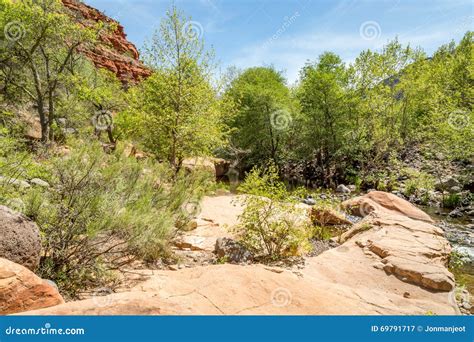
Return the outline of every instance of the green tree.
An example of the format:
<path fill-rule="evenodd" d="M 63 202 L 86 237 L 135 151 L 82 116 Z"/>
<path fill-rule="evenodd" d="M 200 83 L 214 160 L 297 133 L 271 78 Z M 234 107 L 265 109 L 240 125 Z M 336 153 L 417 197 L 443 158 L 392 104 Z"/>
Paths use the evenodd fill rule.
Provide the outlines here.
<path fill-rule="evenodd" d="M 204 52 L 204 40 L 194 31 L 193 22 L 186 19 L 182 13 L 173 7 L 162 22 L 160 28 L 153 37 L 150 44 L 145 48 L 145 59 L 154 71 L 153 75 L 141 84 L 138 89 L 133 91 L 135 104 L 131 113 L 125 113 L 137 118 L 123 119 L 123 121 L 134 122 L 139 128 L 128 128 L 134 132 L 140 134 L 145 145 L 156 154 L 159 159 L 167 160 L 178 171 L 184 158 L 192 156 L 209 155 L 217 147 L 224 143 L 224 129 L 221 110 L 215 91 L 211 85 L 211 64 L 212 54 Z"/>
<path fill-rule="evenodd" d="M 458 45 L 452 42 L 439 48 L 430 60 L 426 60 L 420 68 L 421 78 L 417 91 L 419 100 L 419 112 L 423 114 L 419 120 L 420 124 L 424 129 L 420 130 L 420 134 L 424 142 L 428 144 L 429 149 L 442 152 L 447 159 L 458 159 L 471 160 L 474 154 L 474 115 L 473 110 L 474 86 L 473 40 L 473 32 L 467 32 Z"/>
<path fill-rule="evenodd" d="M 338 158 L 341 150 L 347 142 L 346 134 L 350 127 L 351 106 L 349 106 L 348 80 L 345 65 L 338 56 L 330 52 L 326 52 L 320 56 L 316 63 L 306 65 L 301 72 L 300 84 L 297 93 L 301 108 L 301 131 L 303 147 L 303 153 L 308 157 L 314 156 L 322 173 L 322 177 L 326 179 L 331 176 L 331 162 Z"/>
<path fill-rule="evenodd" d="M 94 41 L 96 34 L 93 29 L 85 29 L 77 23 L 72 22 L 60 0 L 48 0 L 40 1 L 26 0 L 15 2 L 0 0 L 0 25 L 3 36 L 0 37 L 3 42 L 0 52 L 0 80 L 19 94 L 25 96 L 35 104 L 41 125 L 41 135 L 44 142 L 54 139 L 53 124 L 57 118 L 55 110 L 60 88 L 64 85 L 66 76 L 73 71 L 77 61 L 81 58 L 78 54 L 78 49 Z"/>
<path fill-rule="evenodd" d="M 235 105 L 236 114 L 231 118 L 230 126 L 235 129 L 231 137 L 232 144 L 238 148 L 248 151 L 247 160 L 247 166 L 260 164 L 271 159 L 276 163 L 281 162 L 287 138 L 292 127 L 293 115 L 293 106 L 288 88 L 282 75 L 271 67 L 256 67 L 248 69 L 233 81 L 225 96 L 231 99 Z"/>

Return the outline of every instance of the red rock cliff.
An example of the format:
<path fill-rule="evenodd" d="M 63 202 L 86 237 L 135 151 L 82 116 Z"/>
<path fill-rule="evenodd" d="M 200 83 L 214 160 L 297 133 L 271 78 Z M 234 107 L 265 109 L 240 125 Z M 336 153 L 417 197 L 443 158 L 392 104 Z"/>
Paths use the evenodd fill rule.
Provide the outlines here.
<path fill-rule="evenodd" d="M 62 0 L 63 4 L 67 7 L 80 23 L 85 26 L 89 26 L 93 25 L 97 22 L 103 22 L 110 25 L 111 23 L 116 28 L 114 32 L 108 32 L 100 35 L 100 39 L 102 43 L 95 46 L 91 49 L 82 51 L 87 57 L 91 59 L 96 66 L 105 68 L 115 73 L 120 80 L 125 84 L 138 82 L 141 79 L 148 77 L 152 72 L 139 61 L 139 54 L 134 44 L 128 41 L 123 27 L 116 21 L 108 17 L 95 8 L 91 7 L 80 1 L 76 0 Z"/>

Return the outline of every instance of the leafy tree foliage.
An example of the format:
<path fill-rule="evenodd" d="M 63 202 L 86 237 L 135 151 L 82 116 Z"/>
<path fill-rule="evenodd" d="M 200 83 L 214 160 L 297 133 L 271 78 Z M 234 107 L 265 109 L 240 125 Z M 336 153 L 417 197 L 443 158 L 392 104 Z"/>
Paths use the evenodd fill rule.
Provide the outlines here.
<path fill-rule="evenodd" d="M 184 159 L 190 156 L 210 155 L 214 149 L 223 143 L 223 135 L 224 129 L 221 112 L 215 90 L 211 87 L 210 70 L 211 54 L 204 52 L 203 41 L 199 36 L 187 31 L 189 21 L 175 7 L 168 13 L 149 45 L 145 50 L 145 59 L 154 70 L 153 75 L 141 84 L 138 90 L 134 90 L 134 105 L 129 118 L 122 121 L 130 123 L 129 131 L 141 137 L 142 142 L 160 159 L 167 161 L 178 171 Z"/>
<path fill-rule="evenodd" d="M 229 99 L 235 104 L 236 114 L 230 118 L 230 126 L 234 128 L 231 138 L 232 144 L 247 152 L 247 166 L 257 165 L 270 159 L 277 163 L 282 159 L 293 120 L 293 111 L 290 93 L 281 74 L 272 68 L 266 67 L 249 68 L 234 80 L 225 95 Z"/>
<path fill-rule="evenodd" d="M 77 53 L 80 47 L 93 42 L 96 35 L 93 29 L 86 29 L 71 21 L 64 8 L 59 0 L 48 0 L 38 1 L 26 0 L 15 2 L 3 0 L 0 3 L 0 26 L 4 28 L 1 39 L 3 44 L 0 50 L 0 80 L 4 85 L 4 91 L 13 91 L 33 102 L 36 106 L 41 125 L 41 134 L 43 142 L 54 139 L 53 126 L 57 118 L 55 110 L 59 93 L 68 74 L 72 73 L 80 58 Z"/>

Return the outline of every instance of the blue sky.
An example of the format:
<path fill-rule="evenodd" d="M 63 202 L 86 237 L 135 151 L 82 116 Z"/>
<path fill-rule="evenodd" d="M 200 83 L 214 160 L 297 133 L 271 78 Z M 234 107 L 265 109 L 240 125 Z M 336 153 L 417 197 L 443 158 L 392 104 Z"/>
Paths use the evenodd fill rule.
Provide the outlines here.
<path fill-rule="evenodd" d="M 274 65 L 278 70 L 283 71 L 289 82 L 293 83 L 298 77 L 298 72 L 307 60 L 314 61 L 323 51 L 332 51 L 340 55 L 344 61 L 351 62 L 363 50 L 368 48 L 375 49 L 397 36 L 401 42 L 421 47 L 430 55 L 437 47 L 454 39 L 458 41 L 467 30 L 473 30 L 473 0 L 390 0 L 346 0 L 342 1 L 312 0 L 175 0 L 176 5 L 192 18 L 195 27 L 204 38 L 207 46 L 214 48 L 221 69 L 234 65 L 240 68 L 264 65 Z M 97 8 L 120 22 L 124 27 L 129 39 L 140 48 L 156 29 L 172 1 L 164 0 L 85 0 L 88 4 Z"/>

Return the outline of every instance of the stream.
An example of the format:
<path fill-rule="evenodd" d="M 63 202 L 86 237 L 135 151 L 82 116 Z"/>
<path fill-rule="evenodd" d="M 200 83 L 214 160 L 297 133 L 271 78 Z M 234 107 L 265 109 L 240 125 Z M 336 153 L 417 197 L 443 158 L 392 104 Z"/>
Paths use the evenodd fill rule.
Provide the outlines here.
<path fill-rule="evenodd" d="M 467 290 L 474 296 L 474 218 L 466 216 L 459 218 L 451 218 L 447 215 L 451 210 L 424 206 L 420 208 L 427 213 L 436 221 L 435 225 L 443 229 L 454 250 L 455 250 L 462 254 L 464 263 L 462 267 L 456 272 L 455 276 L 460 283 L 465 285 Z"/>

